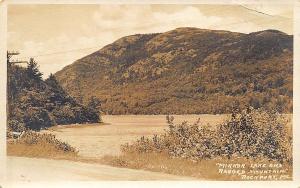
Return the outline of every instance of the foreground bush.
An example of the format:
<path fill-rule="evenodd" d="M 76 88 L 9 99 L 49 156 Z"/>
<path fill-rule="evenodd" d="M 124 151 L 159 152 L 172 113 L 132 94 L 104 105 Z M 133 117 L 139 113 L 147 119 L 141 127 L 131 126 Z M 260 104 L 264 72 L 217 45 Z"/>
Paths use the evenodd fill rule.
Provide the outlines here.
<path fill-rule="evenodd" d="M 24 123 L 20 123 L 20 121 L 16 120 L 8 120 L 7 125 L 7 132 L 11 132 L 13 131 L 17 132 L 21 132 L 26 130 L 25 124 Z"/>
<path fill-rule="evenodd" d="M 154 135 L 151 139 L 143 137 L 131 144 L 122 145 L 122 150 L 127 153 L 133 152 L 146 153 L 155 152 L 166 153 L 172 157 L 184 158 L 196 161 L 204 159 L 224 158 L 225 157 L 229 159 L 233 157 L 242 157 L 254 159 L 266 158 L 270 160 L 275 160 L 279 162 L 287 162 L 292 163 L 292 138 L 287 127 L 287 120 L 281 115 L 275 112 L 268 112 L 260 109 L 256 110 L 252 108 L 248 108 L 240 112 L 233 112 L 231 118 L 223 123 L 213 127 L 201 124 L 200 120 L 191 125 L 186 122 L 176 125 L 173 123 L 174 117 L 167 116 L 167 120 L 169 128 L 163 135 Z"/>
<path fill-rule="evenodd" d="M 27 131 L 29 132 L 23 132 L 25 133 L 18 138 L 20 139 L 12 140 L 8 141 L 7 148 L 8 155 L 22 156 L 33 157 L 58 157 L 73 156 L 71 157 L 77 156 L 77 152 L 76 149 L 67 143 L 59 140 L 55 138 L 55 135 L 51 134 L 43 133 L 39 133 L 31 131 Z"/>

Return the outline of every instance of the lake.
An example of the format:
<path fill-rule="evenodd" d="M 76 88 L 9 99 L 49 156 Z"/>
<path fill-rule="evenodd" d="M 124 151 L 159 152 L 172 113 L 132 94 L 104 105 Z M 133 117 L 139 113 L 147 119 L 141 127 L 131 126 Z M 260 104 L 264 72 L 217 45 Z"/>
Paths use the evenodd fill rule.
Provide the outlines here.
<path fill-rule="evenodd" d="M 165 115 L 106 115 L 102 117 L 104 124 L 91 124 L 72 126 L 59 126 L 51 130 L 46 130 L 56 135 L 58 139 L 65 141 L 79 150 L 79 155 L 86 157 L 101 157 L 105 155 L 116 155 L 120 154 L 120 147 L 121 145 L 135 140 L 142 136 L 150 136 L 154 134 L 158 134 L 164 132 L 164 130 L 168 128 Z M 226 115 L 174 115 L 174 122 L 179 123 L 185 121 L 192 123 L 196 122 L 198 118 L 205 124 L 215 125 L 222 122 L 229 117 Z"/>

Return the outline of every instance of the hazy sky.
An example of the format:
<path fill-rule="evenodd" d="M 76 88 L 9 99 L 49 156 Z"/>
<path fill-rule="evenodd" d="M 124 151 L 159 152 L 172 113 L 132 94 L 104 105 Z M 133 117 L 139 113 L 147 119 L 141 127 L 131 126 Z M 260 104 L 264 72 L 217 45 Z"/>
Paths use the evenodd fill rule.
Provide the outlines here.
<path fill-rule="evenodd" d="M 59 70 L 78 59 L 89 54 L 114 41 L 123 36 L 141 33 L 148 33 L 163 32 L 180 27 L 197 27 L 205 29 L 216 29 L 227 30 L 246 33 L 267 29 L 277 29 L 292 35 L 293 27 L 293 5 L 268 5 L 246 5 L 242 6 L 236 5 L 9 5 L 8 10 L 8 50 L 17 50 L 21 52 L 18 58 L 26 60 L 30 57 L 34 57 L 40 65 L 40 70 L 44 73 L 44 77 Z M 264 13 L 260 13 L 248 9 L 248 8 L 256 10 Z"/>

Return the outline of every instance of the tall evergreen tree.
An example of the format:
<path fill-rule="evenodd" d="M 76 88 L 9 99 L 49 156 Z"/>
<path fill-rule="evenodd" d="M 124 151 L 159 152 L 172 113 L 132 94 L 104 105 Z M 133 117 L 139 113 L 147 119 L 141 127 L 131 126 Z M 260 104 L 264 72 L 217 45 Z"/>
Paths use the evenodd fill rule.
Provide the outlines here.
<path fill-rule="evenodd" d="M 36 81 L 41 81 L 42 79 L 42 75 L 43 75 L 39 70 L 39 68 L 35 60 L 33 59 L 35 58 L 30 58 L 30 60 L 27 66 L 27 69 L 26 69 L 28 77 L 30 78 L 28 79 L 32 79 Z"/>
<path fill-rule="evenodd" d="M 63 88 L 62 88 L 53 74 L 51 73 L 47 79 L 45 80 L 46 84 L 52 88 L 52 90 L 54 90 L 56 92 L 60 93 L 65 94 L 65 92 Z"/>

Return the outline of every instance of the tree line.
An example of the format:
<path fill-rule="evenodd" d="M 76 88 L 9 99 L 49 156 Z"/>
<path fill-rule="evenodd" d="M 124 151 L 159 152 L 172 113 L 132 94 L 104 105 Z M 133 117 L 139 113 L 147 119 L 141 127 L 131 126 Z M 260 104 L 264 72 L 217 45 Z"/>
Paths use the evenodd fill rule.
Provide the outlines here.
<path fill-rule="evenodd" d="M 51 74 L 47 79 L 43 80 L 42 75 L 43 75 L 40 71 L 37 63 L 32 57 L 25 68 L 24 67 L 8 62 L 7 73 L 7 109 L 8 115 L 7 119 L 8 131 L 39 130 L 47 128 L 56 125 L 60 125 L 82 123 L 94 123 L 101 122 L 100 109 L 100 101 L 96 98 L 92 96 L 88 105 L 81 104 L 72 97 L 61 87 L 53 74 Z"/>

